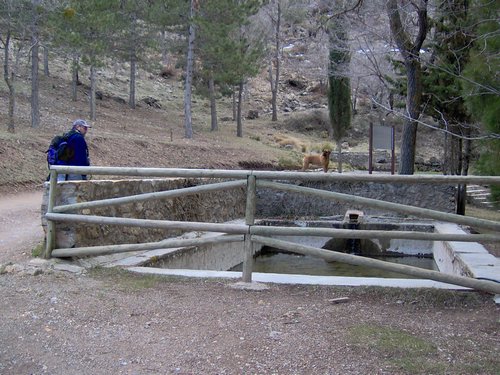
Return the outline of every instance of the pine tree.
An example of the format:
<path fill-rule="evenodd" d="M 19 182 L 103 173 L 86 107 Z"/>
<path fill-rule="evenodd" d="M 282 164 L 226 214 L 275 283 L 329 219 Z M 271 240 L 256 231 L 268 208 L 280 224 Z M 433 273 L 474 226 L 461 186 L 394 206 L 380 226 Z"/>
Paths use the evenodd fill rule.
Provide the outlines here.
<path fill-rule="evenodd" d="M 500 69 L 500 56 L 498 52 L 500 48 L 500 26 L 497 19 L 500 8 L 500 3 L 482 0 L 476 0 L 471 3 L 471 24 L 476 26 L 475 30 L 474 46 L 470 52 L 469 61 L 464 72 L 465 78 L 462 82 L 463 94 L 467 107 L 473 117 L 483 125 L 485 129 L 493 134 L 489 139 L 484 141 L 482 145 L 483 148 L 478 165 L 478 172 L 487 175 L 500 175 L 500 77 L 498 73 Z M 492 186 L 493 200 L 500 201 L 500 186 Z"/>
<path fill-rule="evenodd" d="M 347 73 L 350 60 L 350 53 L 345 30 L 345 26 L 341 20 L 330 20 L 329 34 L 330 32 L 329 73 L 328 79 L 329 81 L 328 100 L 329 114 L 331 126 L 329 129 L 330 137 L 336 141 L 338 154 L 338 171 L 342 174 L 342 159 L 341 155 L 342 147 L 342 139 L 346 134 L 351 124 L 351 94 L 350 79 Z"/>
<path fill-rule="evenodd" d="M 116 20 L 115 13 L 119 8 L 120 4 L 120 0 L 72 0 L 66 5 L 58 18 L 54 21 L 53 25 L 59 28 L 55 42 L 70 52 L 72 56 L 78 57 L 78 59 L 90 68 L 90 119 L 96 120 L 96 70 L 102 63 L 102 59 L 107 53 L 110 47 L 109 42 L 116 31 Z"/>
<path fill-rule="evenodd" d="M 423 69 L 423 83 L 424 89 L 423 100 L 426 104 L 425 112 L 436 120 L 445 131 L 445 141 L 443 170 L 444 174 L 467 175 L 472 151 L 470 118 L 461 95 L 461 89 L 460 85 L 462 70 L 468 59 L 468 45 L 470 45 L 471 37 L 467 29 L 468 6 L 463 0 L 448 0 L 440 3 L 437 12 L 437 16 L 434 22 L 434 40 L 431 46 L 433 51 L 432 56 Z M 457 214 L 465 214 L 466 192 L 466 185 L 459 185 L 457 191 Z"/>
<path fill-rule="evenodd" d="M 197 47 L 202 65 L 202 71 L 207 82 L 211 82 L 213 88 L 216 82 L 220 87 L 238 87 L 238 110 L 236 118 L 237 124 L 237 136 L 242 138 L 242 92 L 247 79 L 256 75 L 260 69 L 260 63 L 265 50 L 262 43 L 262 36 L 256 31 L 251 29 L 250 17 L 258 11 L 260 3 L 254 0 L 248 0 L 236 2 L 229 0 L 209 0 L 201 5 L 199 16 L 197 20 L 199 31 L 197 42 Z M 216 130 L 216 126 L 212 121 L 212 130 Z M 212 89 L 212 104 L 214 92 Z"/>
<path fill-rule="evenodd" d="M 9 91 L 8 120 L 7 130 L 13 134 L 15 131 L 15 122 L 14 118 L 16 107 L 16 78 L 18 67 L 18 57 L 24 47 L 23 41 L 29 39 L 29 33 L 27 27 L 31 19 L 31 11 L 32 7 L 30 2 L 15 0 L 0 1 L 0 41 L 3 51 L 3 77 Z M 11 56 L 14 51 L 15 56 Z"/>

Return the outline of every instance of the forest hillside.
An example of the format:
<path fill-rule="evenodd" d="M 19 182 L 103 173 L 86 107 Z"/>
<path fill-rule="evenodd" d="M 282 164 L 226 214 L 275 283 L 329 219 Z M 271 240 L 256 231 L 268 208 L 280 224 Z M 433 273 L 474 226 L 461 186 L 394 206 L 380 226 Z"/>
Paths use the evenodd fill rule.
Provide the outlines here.
<path fill-rule="evenodd" d="M 193 123 L 194 135 L 191 140 L 184 137 L 183 85 L 180 72 L 169 78 L 163 78 L 159 72 L 142 72 L 138 81 L 138 107 L 131 110 L 126 103 L 127 86 L 125 69 L 102 71 L 99 90 L 101 99 L 97 103 L 97 118 L 87 136 L 92 166 L 107 166 L 251 169 L 299 169 L 303 152 L 317 151 L 326 144 L 333 146 L 333 141 L 328 139 L 326 127 L 327 115 L 326 96 L 314 89 L 314 83 L 304 79 L 304 88 L 297 89 L 295 82 L 298 78 L 292 74 L 283 78 L 282 94 L 284 104 L 289 96 L 295 99 L 295 110 L 290 110 L 285 103 L 279 113 L 278 121 L 271 121 L 268 82 L 262 77 L 254 79 L 249 86 L 244 105 L 243 137 L 236 137 L 236 124 L 232 119 L 232 107 L 230 99 L 221 99 L 218 104 L 219 131 L 210 132 L 210 109 L 207 99 L 195 95 L 193 101 Z M 77 102 L 71 101 L 70 83 L 65 64 L 52 64 L 51 75 L 40 77 L 41 125 L 37 130 L 30 127 L 29 79 L 19 80 L 20 90 L 17 98 L 16 133 L 7 132 L 7 109 L 8 97 L 5 86 L 0 82 L 0 190 L 9 191 L 42 185 L 48 173 L 45 152 L 53 136 L 67 131 L 76 118 L 88 119 L 88 88 L 84 79 L 79 89 Z M 354 117 L 353 125 L 344 142 L 346 157 L 351 153 L 366 153 L 368 149 L 369 108 L 361 108 Z M 439 155 L 439 139 L 423 130 L 419 138 L 418 159 L 428 164 Z M 331 164 L 331 172 L 335 171 L 335 163 Z"/>

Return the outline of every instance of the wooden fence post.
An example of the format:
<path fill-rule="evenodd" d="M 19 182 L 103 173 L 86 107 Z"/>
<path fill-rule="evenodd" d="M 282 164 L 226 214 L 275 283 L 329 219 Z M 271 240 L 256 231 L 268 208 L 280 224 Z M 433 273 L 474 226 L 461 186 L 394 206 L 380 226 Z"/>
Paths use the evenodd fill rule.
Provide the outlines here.
<path fill-rule="evenodd" d="M 246 202 L 245 221 L 246 225 L 250 226 L 254 224 L 255 220 L 256 200 L 256 177 L 253 175 L 248 175 L 247 180 L 247 191 Z M 254 259 L 253 258 L 253 247 L 252 243 L 251 236 L 249 233 L 245 234 L 244 247 L 244 254 L 242 274 L 242 282 L 252 282 L 252 272 Z"/>
<path fill-rule="evenodd" d="M 52 251 L 55 247 L 55 237 L 56 233 L 55 228 L 55 222 L 51 220 L 47 220 L 47 227 L 46 246 L 43 255 L 43 259 L 50 259 Z M 52 213 L 55 203 L 56 192 L 57 182 L 57 171 L 52 170 L 50 171 L 49 190 L 49 196 L 47 209 L 47 213 Z"/>

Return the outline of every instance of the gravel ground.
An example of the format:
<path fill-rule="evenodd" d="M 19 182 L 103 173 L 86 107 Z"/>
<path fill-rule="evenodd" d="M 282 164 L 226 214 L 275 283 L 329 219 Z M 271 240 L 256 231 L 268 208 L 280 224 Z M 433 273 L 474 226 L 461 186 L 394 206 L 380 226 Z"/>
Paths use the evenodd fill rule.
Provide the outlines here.
<path fill-rule="evenodd" d="M 499 309 L 489 295 L 473 292 L 452 292 L 446 291 L 270 285 L 268 290 L 252 291 L 234 288 L 234 282 L 197 280 L 134 275 L 123 271 L 101 269 L 78 275 L 25 266 L 0 275 L 0 295 L 3 301 L 0 324 L 0 374 L 496 374 L 500 373 Z"/>
<path fill-rule="evenodd" d="M 31 249 L 43 239 L 38 208 L 42 194 L 36 193 L 0 198 L 0 371 L 2 375 L 41 374 L 362 374 L 500 374 L 500 308 L 490 295 L 477 292 L 426 290 L 407 290 L 395 288 L 353 288 L 282 285 L 269 284 L 267 290 L 257 291 L 235 288 L 235 281 L 198 280 L 139 275 L 117 270 L 96 269 L 81 273 L 58 271 L 51 262 L 42 264 L 30 257 Z"/>

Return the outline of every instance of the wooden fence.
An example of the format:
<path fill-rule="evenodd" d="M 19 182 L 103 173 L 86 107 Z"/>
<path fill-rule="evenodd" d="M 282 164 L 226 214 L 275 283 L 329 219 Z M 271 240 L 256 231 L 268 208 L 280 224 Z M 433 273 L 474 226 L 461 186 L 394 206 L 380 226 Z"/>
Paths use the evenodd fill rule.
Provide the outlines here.
<path fill-rule="evenodd" d="M 48 204 L 46 218 L 48 222 L 46 247 L 44 253 L 44 258 L 99 255 L 151 249 L 193 246 L 215 243 L 244 241 L 244 253 L 242 279 L 246 282 L 251 282 L 253 262 L 253 242 L 294 252 L 357 265 L 363 265 L 490 292 L 500 295 L 500 283 L 446 274 L 333 251 L 314 248 L 271 238 L 277 235 L 306 236 L 328 236 L 334 238 L 404 239 L 438 241 L 495 242 L 500 241 L 500 234 L 447 234 L 404 231 L 359 230 L 324 228 L 271 227 L 255 225 L 256 193 L 258 188 L 268 188 L 316 196 L 326 200 L 348 202 L 399 213 L 475 227 L 500 232 L 500 222 L 458 215 L 335 192 L 303 187 L 285 183 L 278 183 L 273 180 L 339 181 L 372 182 L 384 183 L 481 184 L 489 185 L 500 184 L 500 177 L 492 176 L 387 175 L 364 175 L 305 172 L 285 172 L 238 170 L 216 170 L 194 169 L 51 166 Z M 246 186 L 245 224 L 212 223 L 141 219 L 86 215 L 74 213 L 84 209 L 117 205 L 159 199 L 179 197 L 194 194 L 238 188 Z M 228 179 L 229 181 L 173 190 L 55 206 L 58 173 L 69 173 L 93 175 L 156 177 L 209 178 Z M 192 231 L 221 232 L 228 235 L 214 238 L 183 239 L 167 239 L 153 243 L 113 245 L 55 249 L 55 226 L 57 222 L 69 222 L 129 226 L 144 228 L 162 228 Z"/>

